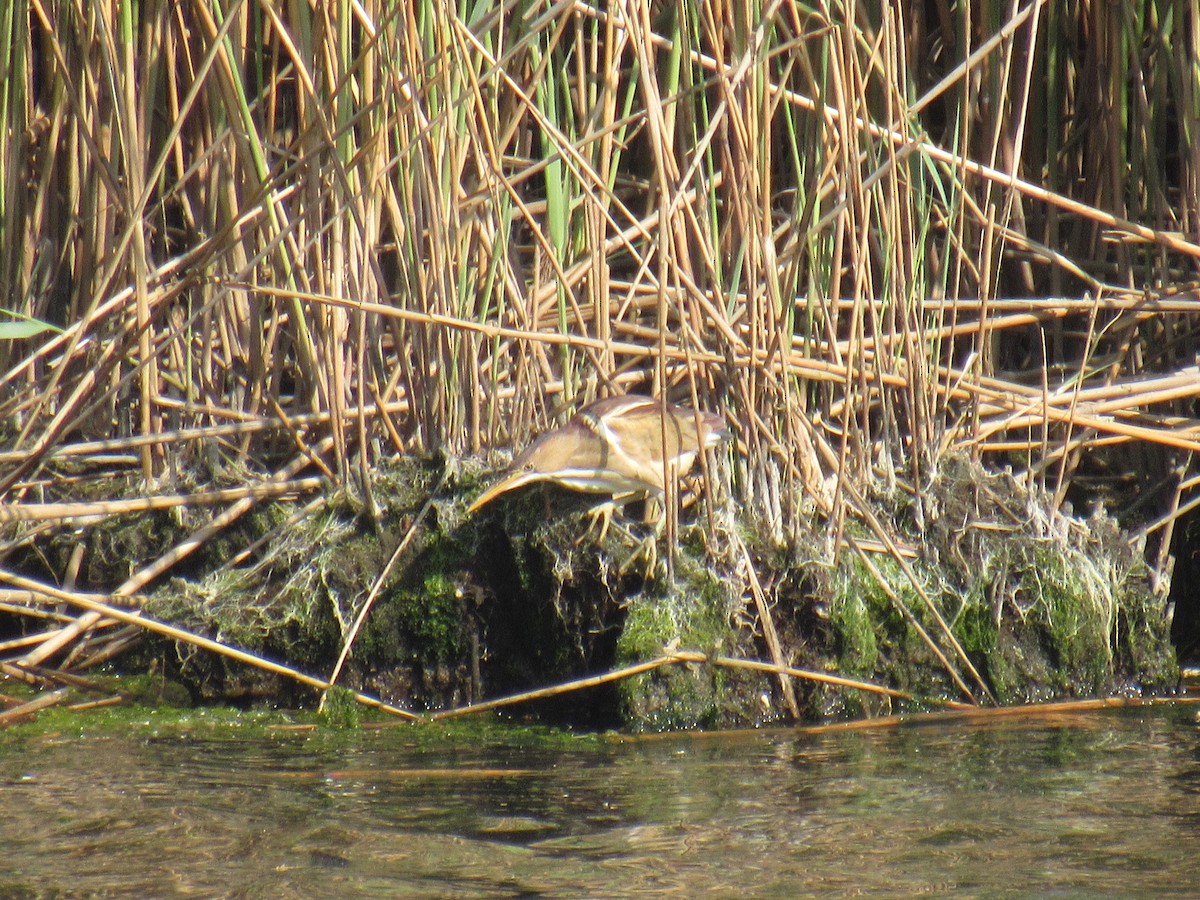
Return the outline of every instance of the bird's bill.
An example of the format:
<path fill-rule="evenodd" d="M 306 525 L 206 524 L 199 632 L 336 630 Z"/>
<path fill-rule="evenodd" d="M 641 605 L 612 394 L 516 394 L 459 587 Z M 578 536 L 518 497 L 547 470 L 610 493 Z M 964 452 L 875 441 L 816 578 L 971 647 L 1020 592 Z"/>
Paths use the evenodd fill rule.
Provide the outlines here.
<path fill-rule="evenodd" d="M 560 485 L 573 490 L 589 493 L 611 494 L 619 498 L 618 505 L 643 497 L 647 494 L 646 486 L 617 473 L 591 468 L 561 469 L 553 474 L 534 471 L 523 471 L 510 474 L 485 491 L 468 508 L 466 513 L 471 514 L 500 495 L 535 482 L 546 482 Z"/>
<path fill-rule="evenodd" d="M 472 514 L 497 497 L 503 494 L 532 482 L 538 480 L 538 473 L 530 472 L 517 472 L 504 477 L 474 500 L 467 510 L 467 514 Z"/>

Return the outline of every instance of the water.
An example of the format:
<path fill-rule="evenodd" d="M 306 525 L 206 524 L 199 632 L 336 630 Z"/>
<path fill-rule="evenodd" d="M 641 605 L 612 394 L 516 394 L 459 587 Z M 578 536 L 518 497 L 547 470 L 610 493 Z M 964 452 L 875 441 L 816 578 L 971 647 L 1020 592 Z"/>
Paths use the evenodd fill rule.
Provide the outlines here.
<path fill-rule="evenodd" d="M 257 897 L 873 896 L 1200 896 L 1200 718 L 1194 705 L 1078 714 L 1035 722 L 950 723 L 813 734 L 794 731 L 648 739 L 539 741 L 501 733 L 429 749 L 406 727 L 352 733 L 203 734 L 164 736 L 46 735 L 0 744 L 0 896 L 212 896 Z"/>

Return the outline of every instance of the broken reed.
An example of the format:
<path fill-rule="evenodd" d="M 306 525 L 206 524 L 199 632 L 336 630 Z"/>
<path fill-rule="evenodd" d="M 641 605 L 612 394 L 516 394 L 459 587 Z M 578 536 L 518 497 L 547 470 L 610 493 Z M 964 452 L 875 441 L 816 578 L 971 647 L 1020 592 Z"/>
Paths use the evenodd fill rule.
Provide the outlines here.
<path fill-rule="evenodd" d="M 1151 307 L 1133 289 L 1166 286 L 1193 273 L 1197 161 L 1161 136 L 1195 133 L 1196 122 L 1167 85 L 1197 85 L 1185 38 L 1195 9 L 1166 18 L 1104 4 L 974 3 L 969 20 L 948 3 L 900 11 L 886 2 L 813 9 L 798 3 L 458 4 L 197 2 L 91 5 L 0 2 L 5 67 L 0 112 L 11 139 L 0 146 L 0 288 L 25 337 L 0 341 L 0 421 L 4 427 L 0 498 L 25 501 L 47 458 L 87 440 L 123 440 L 150 482 L 166 469 L 183 433 L 210 442 L 219 429 L 246 426 L 223 451 L 259 470 L 307 445 L 314 416 L 333 438 L 329 472 L 344 480 L 385 452 L 508 446 L 601 391 L 653 390 L 725 409 L 745 450 L 734 489 L 779 538 L 814 504 L 840 522 L 845 484 L 876 476 L 917 487 L 950 447 L 998 453 L 1062 498 L 1086 446 L 1131 441 L 1160 445 L 1162 473 L 1197 446 L 1194 301 Z M 1004 295 L 1076 297 L 1064 302 L 995 300 Z"/>

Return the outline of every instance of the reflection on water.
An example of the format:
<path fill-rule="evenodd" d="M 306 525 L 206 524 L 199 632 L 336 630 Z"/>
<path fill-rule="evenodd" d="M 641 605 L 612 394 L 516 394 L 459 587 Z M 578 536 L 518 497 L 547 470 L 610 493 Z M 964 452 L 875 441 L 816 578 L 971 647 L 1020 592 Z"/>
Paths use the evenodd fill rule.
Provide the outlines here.
<path fill-rule="evenodd" d="M 664 895 L 934 895 L 1195 896 L 1200 893 L 1200 730 L 1194 706 L 1092 713 L 1041 723 L 949 724 L 816 734 L 782 732 L 622 741 L 600 750 L 529 749 L 507 742 L 437 751 L 415 749 L 409 729 L 386 729 L 347 736 L 287 734 L 251 739 L 44 737 L 0 747 L 0 894 L 7 896 L 95 893 L 139 895 L 466 897 Z"/>

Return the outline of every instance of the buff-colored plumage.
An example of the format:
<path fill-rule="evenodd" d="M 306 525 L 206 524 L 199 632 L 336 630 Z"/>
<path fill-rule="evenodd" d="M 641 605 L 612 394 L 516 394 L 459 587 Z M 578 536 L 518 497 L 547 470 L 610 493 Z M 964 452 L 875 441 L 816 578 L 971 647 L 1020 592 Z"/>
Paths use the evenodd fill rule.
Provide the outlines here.
<path fill-rule="evenodd" d="M 661 402 L 645 396 L 627 395 L 599 400 L 582 409 L 563 426 L 542 435 L 515 459 L 507 475 L 472 503 L 468 512 L 473 512 L 500 495 L 535 482 L 549 482 L 580 491 L 611 495 L 619 502 L 665 495 L 665 477 L 669 471 L 677 478 L 688 473 L 700 451 L 717 445 L 728 436 L 720 416 Z M 668 464 L 664 467 L 664 447 Z"/>

